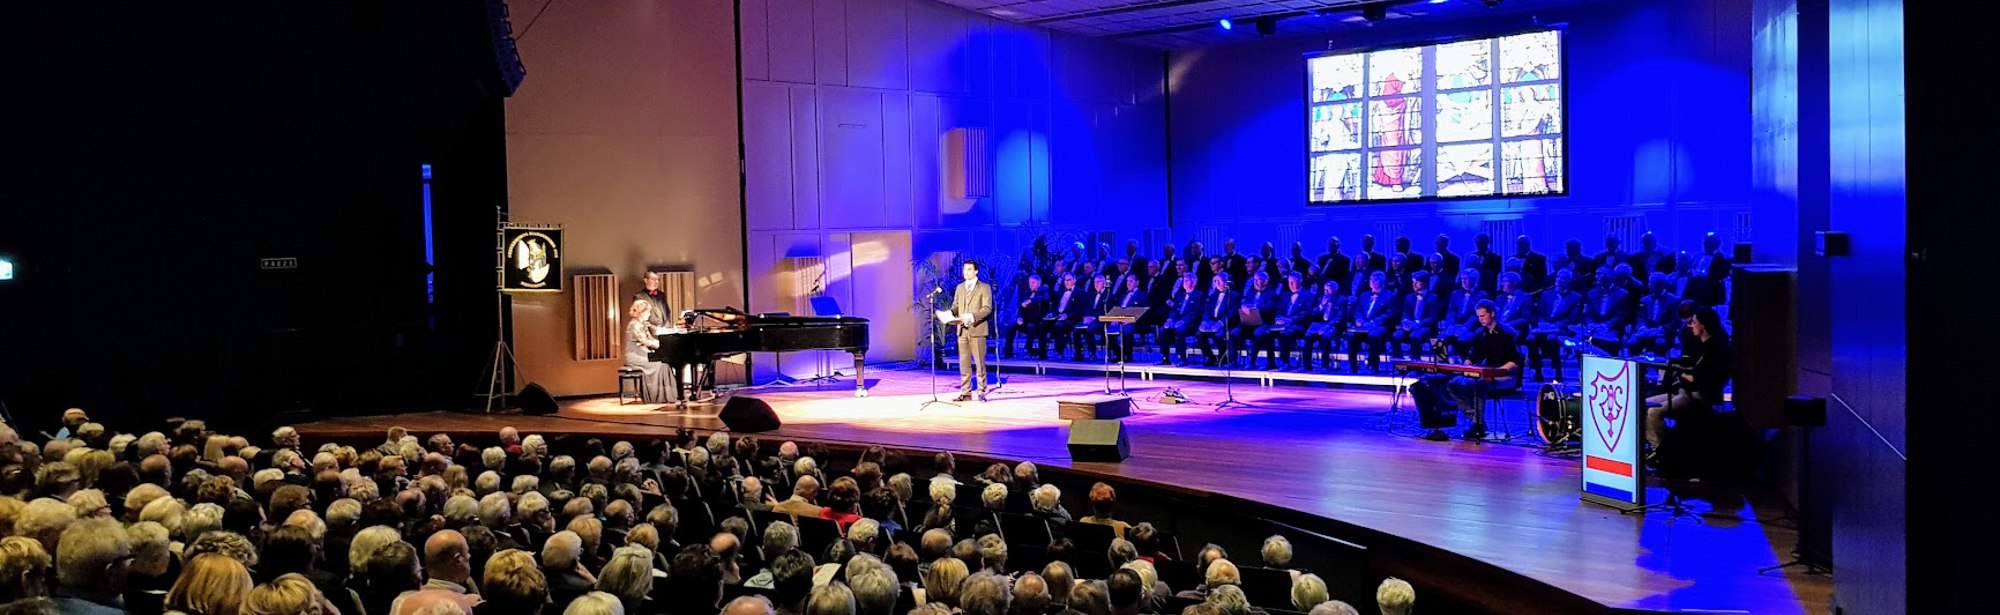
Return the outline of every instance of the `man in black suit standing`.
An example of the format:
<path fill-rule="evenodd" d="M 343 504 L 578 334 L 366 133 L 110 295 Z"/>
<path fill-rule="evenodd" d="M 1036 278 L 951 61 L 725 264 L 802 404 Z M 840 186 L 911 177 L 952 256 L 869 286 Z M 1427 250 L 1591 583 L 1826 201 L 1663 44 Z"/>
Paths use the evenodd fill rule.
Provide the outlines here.
<path fill-rule="evenodd" d="M 1235 284 L 1234 288 L 1240 291 L 1248 283 L 1249 277 L 1247 258 L 1236 250 L 1236 241 L 1232 238 L 1224 240 L 1224 250 L 1223 261 L 1224 271 L 1230 275 L 1230 279 Z"/>
<path fill-rule="evenodd" d="M 1449 236 L 1440 232 L 1435 241 L 1435 252 L 1433 257 L 1439 260 L 1441 266 L 1433 272 L 1433 276 L 1444 276 L 1454 280 L 1461 270 L 1461 258 L 1449 249 Z"/>
<path fill-rule="evenodd" d="M 1394 239 L 1395 253 L 1390 257 L 1400 259 L 1403 263 L 1403 273 L 1410 273 L 1425 270 L 1426 261 L 1423 257 L 1412 252 L 1412 241 L 1406 236 L 1399 236 Z"/>
<path fill-rule="evenodd" d="M 648 322 L 653 327 L 665 326 L 669 316 L 669 304 L 661 287 L 661 275 L 657 272 L 648 271 L 644 276 L 644 289 L 633 296 L 634 301 L 646 301 L 652 304 Z"/>
<path fill-rule="evenodd" d="M 1522 282 L 1520 287 L 1531 292 L 1538 292 L 1545 287 L 1545 283 L 1549 272 L 1547 255 L 1533 250 L 1530 237 L 1524 234 L 1517 237 L 1517 248 L 1514 258 L 1520 259 L 1523 263 L 1521 271 Z"/>
<path fill-rule="evenodd" d="M 1321 255 L 1316 264 L 1318 277 L 1317 284 L 1332 281 L 1345 284 L 1350 273 L 1351 259 L 1340 252 L 1341 242 L 1337 236 L 1329 237 L 1327 253 Z"/>
<path fill-rule="evenodd" d="M 1483 232 L 1475 235 L 1475 250 L 1465 254 L 1464 267 L 1477 269 L 1480 273 L 1480 290 L 1491 296 L 1495 292 L 1504 264 L 1504 259 L 1491 249 L 1491 236 Z"/>

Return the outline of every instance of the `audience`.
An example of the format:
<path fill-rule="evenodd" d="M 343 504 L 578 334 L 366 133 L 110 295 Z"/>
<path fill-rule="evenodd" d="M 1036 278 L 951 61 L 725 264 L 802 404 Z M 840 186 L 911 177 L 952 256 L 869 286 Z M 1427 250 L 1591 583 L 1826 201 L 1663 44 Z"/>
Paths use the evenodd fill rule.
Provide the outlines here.
<path fill-rule="evenodd" d="M 0 496 L 0 611 L 160 615 L 524 615 L 561 614 L 676 615 L 1135 615 L 1166 610 L 1176 588 L 1195 614 L 1258 615 L 1262 606 L 1336 615 L 1352 608 L 1331 599 L 1322 578 L 1295 570 L 1292 542 L 1275 535 L 1260 545 L 1263 565 L 1295 571 L 1289 604 L 1250 605 L 1239 588 L 1240 576 L 1220 545 L 1202 548 L 1197 587 L 1167 588 L 1154 563 L 1169 561 L 1164 535 L 1153 523 L 1118 520 L 1116 490 L 1101 482 L 1088 489 L 1085 522 L 1110 526 L 1117 537 L 1105 552 L 1084 553 L 1059 533 L 1047 545 L 1012 541 L 999 531 L 1005 514 L 1068 522 L 1063 488 L 1044 480 L 1034 463 L 992 464 L 962 483 L 948 452 L 932 459 L 937 476 L 912 476 L 902 453 L 872 447 L 850 466 L 819 445 L 781 444 L 773 456 L 749 439 L 683 437 L 646 443 L 568 440 L 502 429 L 500 445 L 482 448 L 392 427 L 379 445 L 365 448 L 330 442 L 307 448 L 297 428 L 277 428 L 265 449 L 196 421 L 140 435 L 85 420 L 74 424 L 71 437 L 30 441 L 0 424 L 0 473 L 14 491 Z M 840 533 L 804 552 L 794 516 L 832 520 Z M 1384 613 L 1406 613 L 1415 591 L 1392 578 L 1377 593 Z M 975 484 L 981 501 L 959 520 L 953 512 L 960 484 Z M 1077 558 L 1104 558 L 1107 576 L 1078 578 Z M 910 524 L 905 509 L 925 510 L 921 523 Z M 768 488 L 790 484 L 783 500 Z M 681 528 L 683 510 L 700 513 Z"/>

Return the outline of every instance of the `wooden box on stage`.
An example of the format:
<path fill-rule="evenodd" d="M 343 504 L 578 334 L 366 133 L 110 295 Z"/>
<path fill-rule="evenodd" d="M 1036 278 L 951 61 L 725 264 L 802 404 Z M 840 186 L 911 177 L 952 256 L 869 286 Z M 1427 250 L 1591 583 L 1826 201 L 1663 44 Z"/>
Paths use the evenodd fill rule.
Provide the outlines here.
<path fill-rule="evenodd" d="M 1063 420 L 1093 420 L 1118 419 L 1130 416 L 1130 398 L 1122 395 L 1090 395 L 1085 396 L 1061 398 L 1057 400 L 1059 418 Z"/>

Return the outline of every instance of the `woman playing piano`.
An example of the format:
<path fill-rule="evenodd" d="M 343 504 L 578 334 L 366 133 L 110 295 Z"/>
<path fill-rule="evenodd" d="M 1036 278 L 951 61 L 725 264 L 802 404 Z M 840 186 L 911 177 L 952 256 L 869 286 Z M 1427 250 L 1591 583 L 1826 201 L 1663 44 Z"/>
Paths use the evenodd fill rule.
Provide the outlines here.
<path fill-rule="evenodd" d="M 639 368 L 643 374 L 640 384 L 640 396 L 643 401 L 651 403 L 670 403 L 676 401 L 677 395 L 668 366 L 651 360 L 649 353 L 659 347 L 659 339 L 650 321 L 653 303 L 642 298 L 632 302 L 628 310 L 628 321 L 625 327 L 625 366 Z"/>

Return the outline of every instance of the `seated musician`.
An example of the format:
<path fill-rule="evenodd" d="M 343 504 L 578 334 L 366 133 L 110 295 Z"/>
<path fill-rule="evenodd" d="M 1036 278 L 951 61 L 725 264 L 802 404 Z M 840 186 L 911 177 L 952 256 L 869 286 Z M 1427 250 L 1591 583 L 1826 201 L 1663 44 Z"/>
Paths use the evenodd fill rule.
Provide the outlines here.
<path fill-rule="evenodd" d="M 1473 335 L 1479 328 L 1474 308 L 1480 303 L 1487 300 L 1486 292 L 1480 290 L 1480 271 L 1469 267 L 1462 270 L 1457 277 L 1458 287 L 1452 291 L 1447 306 L 1445 319 L 1441 323 L 1443 341 L 1455 356 L 1464 356 L 1468 351 L 1469 343 Z"/>
<path fill-rule="evenodd" d="M 1072 332 L 1074 346 L 1071 353 L 1072 361 L 1096 361 L 1097 341 L 1103 332 L 1103 326 L 1097 318 L 1107 312 L 1115 298 L 1108 278 L 1100 274 L 1091 278 L 1091 290 L 1088 296 L 1089 301 Z"/>
<path fill-rule="evenodd" d="M 1286 276 L 1286 288 L 1276 297 L 1274 316 L 1255 332 L 1256 349 L 1267 354 L 1267 369 L 1274 369 L 1281 363 L 1288 369 L 1296 369 L 1297 365 L 1292 359 L 1293 348 L 1304 334 L 1312 316 L 1315 303 L 1312 289 L 1305 284 L 1303 274 L 1293 271 Z"/>
<path fill-rule="evenodd" d="M 668 403 L 676 401 L 678 393 L 671 376 L 672 371 L 667 365 L 651 360 L 650 353 L 658 348 L 660 343 L 654 326 L 651 321 L 654 302 L 642 297 L 633 301 L 628 308 L 628 321 L 625 328 L 625 367 L 638 367 L 642 374 L 639 384 L 641 400 L 650 403 Z"/>
<path fill-rule="evenodd" d="M 1044 317 L 1048 315 L 1050 308 L 1050 299 L 1048 290 L 1042 287 L 1042 278 L 1038 275 L 1028 275 L 1026 289 L 1017 297 L 1018 307 L 1014 325 L 1007 330 L 1002 350 L 1002 358 L 1013 358 L 1016 334 L 1024 334 L 1027 339 L 1024 351 L 1027 356 L 1045 361 L 1047 353 L 1046 333 L 1043 329 Z"/>
<path fill-rule="evenodd" d="M 1247 314 L 1250 310 L 1256 310 L 1257 322 L 1268 324 L 1275 318 L 1278 305 L 1278 291 L 1271 283 L 1271 278 L 1264 270 L 1253 270 L 1251 286 L 1243 291 L 1241 310 Z M 1249 368 L 1254 368 L 1256 356 L 1253 343 L 1260 338 L 1257 335 L 1263 325 L 1252 326 L 1248 321 L 1240 322 L 1233 336 L 1227 356 L 1227 361 L 1236 361 L 1239 351 L 1245 349 L 1252 349 L 1247 360 Z M 1276 370 L 1275 361 L 1267 363 L 1267 369 Z"/>
<path fill-rule="evenodd" d="M 1534 302 L 1532 295 L 1524 289 L 1522 276 L 1517 272 L 1509 271 L 1501 274 L 1498 288 L 1492 299 L 1498 307 L 1497 314 L 1503 325 L 1513 330 L 1518 337 L 1525 337 L 1536 317 Z"/>
<path fill-rule="evenodd" d="M 1629 325 L 1632 319 L 1627 300 L 1628 294 L 1618 279 L 1614 267 L 1606 266 L 1598 269 L 1595 277 L 1597 285 L 1585 295 L 1582 322 L 1574 328 L 1575 335 L 1600 349 L 1616 354 L 1618 350 L 1617 345 L 1625 328 Z"/>
<path fill-rule="evenodd" d="M 1668 353 L 1673 338 L 1680 331 L 1682 320 L 1677 316 L 1681 298 L 1671 293 L 1667 273 L 1654 272 L 1649 275 L 1650 292 L 1640 299 L 1640 308 L 1635 321 L 1624 341 L 1627 351 L 1635 354 Z"/>
<path fill-rule="evenodd" d="M 1214 343 L 1219 339 L 1227 342 L 1239 323 L 1238 308 L 1241 296 L 1232 291 L 1228 273 L 1216 273 L 1211 280 L 1211 288 L 1203 302 L 1202 319 L 1196 331 L 1204 365 L 1213 367 L 1222 365 L 1221 358 L 1213 351 Z"/>
<path fill-rule="evenodd" d="M 1466 363 L 1479 367 L 1492 367 L 1508 370 L 1506 375 L 1493 378 L 1476 378 L 1466 375 L 1454 377 L 1445 388 L 1446 394 L 1463 412 L 1473 417 L 1473 423 L 1463 435 L 1469 439 L 1478 439 L 1487 435 L 1482 413 L 1477 405 L 1478 400 L 1497 390 L 1512 390 L 1519 386 L 1520 357 L 1514 332 L 1502 324 L 1497 315 L 1497 307 L 1492 301 L 1481 301 L 1475 308 L 1477 330 L 1474 335 Z"/>
<path fill-rule="evenodd" d="M 1431 279 L 1428 273 L 1419 271 L 1410 276 L 1411 292 L 1404 300 L 1401 321 L 1392 333 L 1391 354 L 1397 353 L 1399 347 L 1403 357 L 1416 361 L 1432 339 L 1436 338 L 1445 315 L 1446 302 L 1431 289 Z"/>
<path fill-rule="evenodd" d="M 1115 353 L 1112 358 L 1122 362 L 1130 362 L 1135 338 L 1143 329 L 1139 322 L 1132 323 L 1104 323 L 1100 328 L 1109 334 L 1117 334 L 1118 347 L 1110 349 Z M 1141 284 L 1140 278 L 1134 274 L 1124 277 L 1124 290 L 1116 295 L 1111 307 L 1116 308 L 1132 308 L 1147 307 L 1149 299 L 1148 294 Z"/>
<path fill-rule="evenodd" d="M 1161 351 L 1160 365 L 1173 364 L 1187 366 L 1187 338 L 1196 334 L 1204 316 L 1205 295 L 1198 290 L 1198 282 L 1194 273 L 1183 273 L 1179 278 L 1179 287 L 1169 300 L 1166 319 L 1161 325 L 1158 334 Z M 1180 268 L 1185 269 L 1184 260 Z"/>
<path fill-rule="evenodd" d="M 1349 325 L 1347 329 L 1350 373 L 1357 372 L 1360 359 L 1365 354 L 1371 371 L 1379 371 L 1380 356 L 1384 351 L 1382 344 L 1387 341 L 1391 327 L 1397 322 L 1400 311 L 1396 293 L 1388 288 L 1388 276 L 1379 270 L 1368 275 L 1369 290 L 1356 297 L 1352 306 Z"/>
<path fill-rule="evenodd" d="M 1052 310 L 1044 318 L 1043 333 L 1053 342 L 1055 354 L 1061 355 L 1072 339 L 1069 333 L 1084 317 L 1091 299 L 1087 289 L 1079 287 L 1077 277 L 1073 274 L 1065 274 L 1062 278 L 1063 288 L 1052 293 Z"/>
<path fill-rule="evenodd" d="M 1314 368 L 1313 358 L 1316 350 L 1320 352 L 1321 366 L 1328 370 L 1335 369 L 1336 365 L 1333 355 L 1338 341 L 1344 333 L 1348 319 L 1348 311 L 1352 303 L 1352 297 L 1341 293 L 1339 283 L 1330 279 L 1323 283 L 1306 330 L 1304 354 L 1304 369 L 1311 372 Z"/>
<path fill-rule="evenodd" d="M 1542 365 L 1545 358 L 1552 363 L 1556 379 L 1560 381 L 1562 373 L 1562 358 L 1559 351 L 1562 338 L 1568 334 L 1571 326 L 1580 323 L 1582 319 L 1583 295 L 1575 290 L 1575 275 L 1571 269 L 1558 269 L 1553 276 L 1552 287 L 1542 292 L 1536 307 L 1536 323 L 1530 327 L 1526 345 L 1528 349 L 1528 364 L 1536 370 L 1536 380 L 1542 380 Z"/>
<path fill-rule="evenodd" d="M 1731 352 L 1729 336 L 1722 326 L 1719 315 L 1713 308 L 1687 304 L 1680 312 L 1690 341 L 1683 347 L 1681 355 L 1670 362 L 1680 369 L 1667 370 L 1668 392 L 1647 398 L 1645 439 L 1653 451 L 1647 455 L 1650 462 L 1659 453 L 1666 430 L 1665 420 L 1689 411 L 1704 411 L 1712 408 L 1723 399 L 1723 390 L 1731 376 Z"/>

